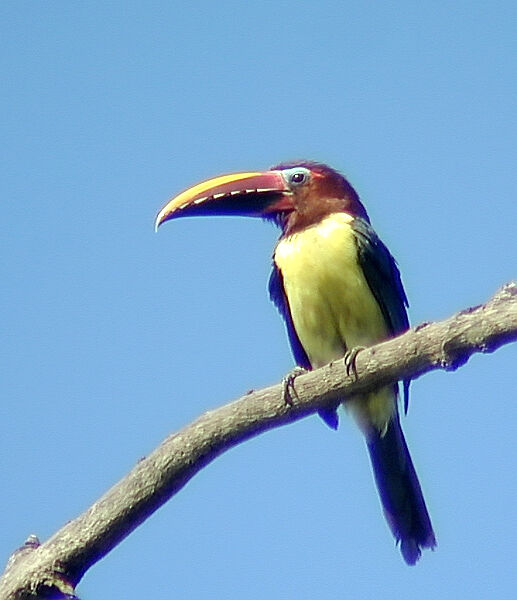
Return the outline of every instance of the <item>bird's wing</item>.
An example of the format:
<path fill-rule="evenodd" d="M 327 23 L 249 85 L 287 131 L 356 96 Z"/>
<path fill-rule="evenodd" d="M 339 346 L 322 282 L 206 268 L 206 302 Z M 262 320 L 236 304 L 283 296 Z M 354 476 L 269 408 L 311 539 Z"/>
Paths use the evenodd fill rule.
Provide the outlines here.
<path fill-rule="evenodd" d="M 311 365 L 307 355 L 299 339 L 295 329 L 286 295 L 283 283 L 283 278 L 281 273 L 277 266 L 273 263 L 273 269 L 269 281 L 269 293 L 272 301 L 281 314 L 285 321 L 289 340 L 296 363 L 300 366 L 306 369 L 311 369 Z"/>
<path fill-rule="evenodd" d="M 270 298 L 277 308 L 285 321 L 288 337 L 295 360 L 298 365 L 306 369 L 312 369 L 311 364 L 307 355 L 296 332 L 287 299 L 283 283 L 283 278 L 280 269 L 273 262 L 273 268 L 269 282 L 269 290 Z M 333 403 L 327 407 L 323 407 L 318 410 L 318 414 L 325 421 L 327 425 L 333 429 L 337 429 L 338 425 L 338 419 L 337 408 L 339 405 L 339 401 Z"/>
<path fill-rule="evenodd" d="M 399 270 L 394 258 L 369 224 L 363 219 L 357 218 L 352 222 L 358 250 L 358 259 L 368 284 L 377 301 L 390 330 L 393 335 L 399 334 L 409 329 L 409 322 L 407 311 L 408 301 L 402 283 Z M 410 380 L 405 380 L 403 385 L 404 391 L 404 407 L 407 412 L 409 386 Z"/>

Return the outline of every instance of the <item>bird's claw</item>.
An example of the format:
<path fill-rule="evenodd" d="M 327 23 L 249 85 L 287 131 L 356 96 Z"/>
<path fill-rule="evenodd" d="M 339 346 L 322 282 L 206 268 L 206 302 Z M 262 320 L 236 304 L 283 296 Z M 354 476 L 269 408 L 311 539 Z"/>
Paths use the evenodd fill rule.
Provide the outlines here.
<path fill-rule="evenodd" d="M 357 355 L 366 348 L 362 346 L 357 346 L 347 351 L 344 356 L 343 359 L 345 366 L 347 376 L 352 377 L 357 380 L 358 376 L 356 366 L 356 361 Z"/>
<path fill-rule="evenodd" d="M 298 398 L 296 390 L 294 386 L 294 381 L 298 376 L 303 374 L 307 372 L 307 370 L 300 366 L 296 366 L 286 375 L 284 377 L 282 381 L 283 389 L 283 397 L 284 401 L 287 405 L 292 406 L 293 404 L 293 399 Z"/>

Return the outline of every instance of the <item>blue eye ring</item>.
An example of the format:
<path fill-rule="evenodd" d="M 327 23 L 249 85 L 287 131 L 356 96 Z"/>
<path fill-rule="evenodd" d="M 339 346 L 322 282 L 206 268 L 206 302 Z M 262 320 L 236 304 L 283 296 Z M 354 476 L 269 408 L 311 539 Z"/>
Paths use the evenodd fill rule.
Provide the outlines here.
<path fill-rule="evenodd" d="M 309 183 L 311 179 L 311 170 L 303 166 L 296 166 L 293 167 L 282 169 L 282 175 L 285 181 L 289 187 L 293 188 L 305 185 Z"/>

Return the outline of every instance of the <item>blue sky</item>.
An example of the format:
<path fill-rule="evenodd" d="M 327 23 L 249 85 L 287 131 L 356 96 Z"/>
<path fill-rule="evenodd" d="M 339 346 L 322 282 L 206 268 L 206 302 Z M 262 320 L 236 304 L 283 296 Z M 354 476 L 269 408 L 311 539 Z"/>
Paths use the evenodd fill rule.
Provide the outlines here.
<path fill-rule="evenodd" d="M 376 229 L 400 262 L 414 323 L 443 318 L 460 309 L 483 302 L 505 282 L 516 278 L 516 10 L 514 2 L 285 2 L 192 2 L 3 2 L 0 7 L 2 78 L 1 104 L 3 229 L 1 317 L 4 352 L 1 382 L 2 525 L 1 561 L 32 532 L 44 539 L 81 512 L 169 434 L 208 409 L 224 404 L 248 390 L 277 382 L 293 363 L 281 320 L 267 298 L 266 285 L 277 230 L 257 219 L 189 219 L 167 224 L 155 235 L 153 217 L 169 196 L 202 179 L 225 172 L 260 169 L 285 160 L 304 157 L 325 161 L 344 172 L 360 193 Z M 512 597 L 515 591 L 517 413 L 514 381 L 516 346 L 474 358 L 457 373 L 433 373 L 413 383 L 410 412 L 403 423 L 432 516 L 439 546 L 414 568 L 405 566 L 383 520 L 362 438 L 347 418 L 335 434 L 314 417 L 256 438 L 220 457 L 86 575 L 78 590 L 83 597 L 251 598 L 409 598 Z"/>

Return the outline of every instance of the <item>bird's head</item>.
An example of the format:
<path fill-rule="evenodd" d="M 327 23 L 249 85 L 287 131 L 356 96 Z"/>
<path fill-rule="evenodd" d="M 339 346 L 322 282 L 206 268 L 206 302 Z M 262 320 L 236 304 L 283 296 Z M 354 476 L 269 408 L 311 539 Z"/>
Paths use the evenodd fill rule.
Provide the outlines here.
<path fill-rule="evenodd" d="M 277 165 L 268 171 L 260 172 L 246 172 L 220 176 L 195 185 L 172 198 L 158 213 L 155 224 L 156 228 L 166 221 L 185 216 L 221 215 L 252 216 L 273 220 L 281 226 L 286 234 L 290 234 L 318 222 L 330 213 L 343 212 L 368 220 L 367 214 L 354 189 L 340 173 L 323 164 L 305 161 Z"/>

